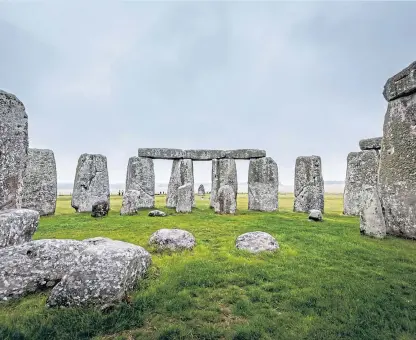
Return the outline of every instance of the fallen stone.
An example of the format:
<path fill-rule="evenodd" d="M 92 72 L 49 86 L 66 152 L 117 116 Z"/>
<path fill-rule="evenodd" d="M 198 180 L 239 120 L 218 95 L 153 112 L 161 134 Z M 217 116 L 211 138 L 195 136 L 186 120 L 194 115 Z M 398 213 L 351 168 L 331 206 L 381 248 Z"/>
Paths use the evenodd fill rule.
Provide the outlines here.
<path fill-rule="evenodd" d="M 92 211 L 91 216 L 96 218 L 103 217 L 108 215 L 109 207 L 109 205 L 107 201 L 99 201 L 101 202 L 94 203 L 92 207 Z"/>
<path fill-rule="evenodd" d="M 294 212 L 308 212 L 313 209 L 316 209 L 324 212 L 324 183 L 322 175 L 321 162 L 321 158 L 318 156 L 301 156 L 296 159 L 295 173 L 294 204 Z"/>
<path fill-rule="evenodd" d="M 314 221 L 322 221 L 323 219 L 322 212 L 320 210 L 312 209 L 309 213 L 308 219 Z"/>
<path fill-rule="evenodd" d="M 193 185 L 189 183 L 188 183 L 184 185 L 183 185 L 178 188 L 178 199 L 176 208 L 176 212 L 181 213 L 187 213 L 192 211 L 192 207 L 194 198 Z"/>
<path fill-rule="evenodd" d="M 93 205 L 99 202 L 105 201 L 109 203 L 110 192 L 109 187 L 109 180 L 107 166 L 107 159 L 105 156 L 101 155 L 82 154 L 78 161 L 76 172 L 72 197 L 71 206 L 78 212 L 91 212 Z"/>
<path fill-rule="evenodd" d="M 267 233 L 259 231 L 254 232 L 250 232 L 240 235 L 236 240 L 236 248 L 241 250 L 245 250 L 253 253 L 257 253 L 265 251 L 274 251 L 279 248 L 279 244 L 274 237 Z"/>
<path fill-rule="evenodd" d="M 268 212 L 278 210 L 278 187 L 279 183 L 278 178 L 278 168 L 276 163 L 271 157 L 263 157 L 265 158 L 252 159 L 250 160 L 248 174 L 248 210 L 264 211 Z"/>
<path fill-rule="evenodd" d="M 217 199 L 214 208 L 216 213 L 223 214 L 235 214 L 236 208 L 236 204 L 235 195 L 233 189 L 230 185 L 224 185 L 218 190 Z"/>
<path fill-rule="evenodd" d="M 193 189 L 194 184 L 193 165 L 192 160 L 188 159 L 181 159 L 179 160 L 174 160 L 172 164 L 171 176 L 169 181 L 167 194 L 166 201 L 166 207 L 171 208 L 176 208 L 178 201 L 178 188 L 186 184 L 190 183 Z M 192 194 L 192 205 L 194 205 L 194 197 Z"/>
<path fill-rule="evenodd" d="M 365 139 L 359 141 L 359 145 L 361 150 L 380 150 L 381 148 L 382 137 L 377 137 L 373 138 Z"/>
<path fill-rule="evenodd" d="M 149 241 L 149 245 L 155 246 L 160 251 L 165 250 L 178 251 L 186 249 L 192 249 L 195 245 L 195 238 L 192 234 L 187 231 L 179 229 L 160 229 L 151 235 Z"/>
<path fill-rule="evenodd" d="M 137 213 L 140 208 L 140 203 L 139 205 L 140 200 L 141 192 L 137 190 L 129 190 L 124 193 L 122 202 L 122 206 L 120 211 L 120 215 L 133 215 L 137 214 Z"/>
<path fill-rule="evenodd" d="M 364 203 L 361 210 L 360 217 L 360 234 L 371 236 L 377 238 L 384 238 L 386 235 L 386 227 L 383 214 L 380 200 L 376 190 L 374 190 L 371 195 Z"/>
<path fill-rule="evenodd" d="M 28 117 L 23 104 L 15 95 L 0 90 L 0 161 L 0 209 L 10 209 L 21 208 L 21 197 L 23 186 L 23 179 L 25 170 L 27 165 L 28 143 Z"/>
<path fill-rule="evenodd" d="M 195 150 L 184 150 L 183 153 L 183 158 L 191 159 L 196 161 L 201 160 L 209 160 L 223 158 L 225 157 L 226 152 L 222 150 L 211 150 L 197 149 Z"/>
<path fill-rule="evenodd" d="M 234 193 L 234 199 L 236 202 L 237 198 L 238 187 L 237 174 L 236 163 L 234 159 L 214 159 L 212 162 L 212 182 L 210 198 L 210 207 L 215 207 L 217 200 L 218 192 L 221 187 L 229 184 L 232 188 Z"/>
<path fill-rule="evenodd" d="M 39 221 L 39 214 L 37 211 L 25 209 L 14 209 L 10 210 L 6 210 L 0 211 L 0 248 L 17 245 L 31 241 L 33 235 L 37 229 Z"/>
<path fill-rule="evenodd" d="M 416 92 L 416 62 L 414 62 L 403 70 L 389 79 L 387 81 L 384 87 L 383 96 L 387 101 L 391 101 L 396 99 L 402 97 L 408 96 Z"/>
<path fill-rule="evenodd" d="M 159 210 L 154 210 L 149 212 L 148 216 L 153 217 L 164 217 L 168 215 L 164 212 Z"/>
<path fill-rule="evenodd" d="M 198 188 L 198 195 L 200 196 L 204 196 L 205 194 L 205 189 L 203 185 L 201 184 Z"/>
<path fill-rule="evenodd" d="M 140 192 L 140 194 L 137 198 L 137 202 L 135 202 L 136 209 L 145 208 L 153 208 L 155 203 L 155 176 L 153 159 L 149 158 L 139 157 L 131 157 L 128 163 L 126 181 L 126 191 L 132 190 L 136 190 Z"/>
<path fill-rule="evenodd" d="M 163 148 L 139 148 L 138 151 L 138 156 L 140 157 L 144 157 L 156 159 L 180 159 L 184 158 L 184 154 L 183 150 L 179 149 Z"/>
<path fill-rule="evenodd" d="M 237 149 L 235 150 L 227 150 L 225 153 L 225 158 L 238 159 L 244 159 L 261 158 L 266 156 L 266 152 L 265 150 L 251 149 Z"/>
<path fill-rule="evenodd" d="M 377 187 L 378 175 L 379 157 L 377 151 L 373 150 L 366 150 L 359 152 L 352 152 L 348 154 L 347 161 L 347 167 L 344 191 L 344 215 L 348 215 L 359 216 L 361 210 L 363 205 L 369 198 Z"/>

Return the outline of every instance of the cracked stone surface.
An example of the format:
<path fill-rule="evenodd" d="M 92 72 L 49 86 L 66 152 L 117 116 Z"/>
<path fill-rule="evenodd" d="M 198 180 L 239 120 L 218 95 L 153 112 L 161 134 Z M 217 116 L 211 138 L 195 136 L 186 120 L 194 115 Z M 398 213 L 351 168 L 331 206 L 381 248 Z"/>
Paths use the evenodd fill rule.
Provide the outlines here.
<path fill-rule="evenodd" d="M 258 231 L 253 232 L 249 232 L 241 235 L 236 239 L 236 248 L 239 249 L 248 251 L 252 253 L 257 253 L 265 251 L 274 251 L 279 249 L 279 245 L 275 238 L 269 234 L 264 232 Z"/>
<path fill-rule="evenodd" d="M 229 185 L 224 185 L 218 190 L 217 197 L 214 208 L 215 212 L 215 213 L 222 214 L 235 214 L 236 210 L 236 203 L 235 194 L 233 188 Z"/>
<path fill-rule="evenodd" d="M 194 199 L 193 185 L 190 183 L 186 183 L 188 184 L 183 185 L 178 188 L 178 197 L 176 209 L 176 212 L 181 213 L 188 213 L 192 211 L 192 207 Z"/>
<path fill-rule="evenodd" d="M 12 209 L 10 210 L 6 210 L 0 211 L 0 248 L 7 247 L 24 243 L 31 241 L 33 235 L 37 229 L 39 221 L 39 214 L 37 211 L 25 209 Z"/>
<path fill-rule="evenodd" d="M 364 203 L 360 212 L 360 234 L 371 236 L 377 238 L 384 238 L 386 235 L 386 227 L 383 214 L 380 200 L 378 194 L 376 187 L 372 193 Z"/>
<path fill-rule="evenodd" d="M 236 202 L 237 198 L 238 186 L 236 163 L 234 159 L 214 159 L 212 162 L 212 182 L 210 198 L 210 207 L 215 208 L 219 189 L 223 186 L 228 185 L 232 187 L 235 196 L 234 198 Z"/>
<path fill-rule="evenodd" d="M 189 232 L 184 230 L 178 229 L 160 229 L 151 235 L 149 241 L 149 245 L 153 245 L 160 251 L 166 250 L 175 251 L 180 251 L 186 249 L 192 249 L 195 245 L 195 237 Z"/>
<path fill-rule="evenodd" d="M 135 204 L 137 207 L 137 209 L 146 208 L 153 208 L 155 203 L 155 179 L 154 164 L 153 159 L 149 158 L 141 157 L 130 157 L 128 164 L 126 180 L 126 191 L 133 190 L 139 191 L 140 195 L 133 195 L 137 200 Z M 132 195 L 129 199 L 133 199 Z"/>
<path fill-rule="evenodd" d="M 172 167 L 170 179 L 168 186 L 166 201 L 166 207 L 171 208 L 176 208 L 178 201 L 178 188 L 186 184 L 190 183 L 192 187 L 192 194 L 193 192 L 194 185 L 193 162 L 191 159 L 181 159 L 179 160 L 173 160 Z M 192 206 L 195 206 L 194 195 L 192 195 Z"/>
<path fill-rule="evenodd" d="M 107 159 L 105 156 L 98 154 L 82 154 L 78 161 L 74 183 L 71 205 L 77 212 L 91 212 L 94 204 L 99 202 L 106 201 L 110 205 L 109 199 L 110 195 L 108 171 L 107 166 Z"/>

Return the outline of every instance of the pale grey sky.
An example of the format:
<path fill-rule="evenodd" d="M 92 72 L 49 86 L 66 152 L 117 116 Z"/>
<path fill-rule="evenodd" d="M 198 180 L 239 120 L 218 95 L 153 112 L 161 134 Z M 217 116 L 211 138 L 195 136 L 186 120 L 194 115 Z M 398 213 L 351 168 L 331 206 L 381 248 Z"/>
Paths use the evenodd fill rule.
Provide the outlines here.
<path fill-rule="evenodd" d="M 137 147 L 211 148 L 209 149 L 262 148 L 278 163 L 281 183 L 292 184 L 296 156 L 314 154 L 322 156 L 324 180 L 344 180 L 347 152 L 358 150 L 358 139 L 381 135 L 386 104 L 381 93 L 386 79 L 416 60 L 416 45 L 414 41 L 416 3 L 412 2 L 176 2 L 126 2 L 90 1 L 86 4 L 71 1 L 25 2 L 0 2 L 0 88 L 15 94 L 24 102 L 29 118 L 30 147 L 54 149 L 58 171 L 58 182 L 73 182 L 78 156 L 83 153 L 101 153 L 107 156 L 111 183 L 124 182 L 128 158 L 137 154 Z M 195 182 L 210 181 L 210 163 L 204 162 L 195 165 Z M 157 161 L 156 166 L 156 181 L 168 182 L 171 161 Z M 239 181 L 246 181 L 248 162 L 238 162 Z"/>

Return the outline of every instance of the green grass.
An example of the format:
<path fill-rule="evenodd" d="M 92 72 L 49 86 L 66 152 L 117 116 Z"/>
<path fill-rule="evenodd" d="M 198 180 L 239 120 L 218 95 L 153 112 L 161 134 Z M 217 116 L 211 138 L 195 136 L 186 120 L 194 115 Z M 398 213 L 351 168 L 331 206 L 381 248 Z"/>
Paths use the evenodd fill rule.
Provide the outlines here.
<path fill-rule="evenodd" d="M 147 241 L 152 233 L 161 228 L 183 228 L 195 234 L 197 245 L 194 250 L 178 254 L 152 254 L 153 264 L 146 277 L 131 294 L 130 302 L 104 313 L 89 309 L 45 309 L 47 292 L 30 295 L 20 300 L 0 304 L 0 339 L 264 339 L 416 339 L 416 242 L 390 237 L 380 241 L 359 235 L 359 218 L 342 216 L 342 195 L 330 195 L 326 196 L 325 221 L 321 223 L 308 222 L 306 214 L 291 212 L 293 201 L 292 195 L 280 195 L 280 211 L 275 213 L 247 212 L 247 196 L 240 195 L 237 216 L 217 216 L 208 207 L 208 198 L 202 200 L 197 196 L 197 207 L 191 214 L 181 215 L 163 207 L 164 196 L 157 197 L 157 206 L 170 214 L 165 218 L 149 218 L 146 210 L 133 217 L 119 216 L 120 197 L 111 197 L 112 211 L 108 217 L 94 220 L 87 214 L 75 214 L 70 207 L 70 197 L 60 197 L 56 216 L 42 218 L 34 238 L 72 238 L 81 240 L 89 237 L 102 236 L 134 243 L 147 248 Z M 265 231 L 277 238 L 281 249 L 275 253 L 253 255 L 234 249 L 235 238 L 246 231 Z"/>

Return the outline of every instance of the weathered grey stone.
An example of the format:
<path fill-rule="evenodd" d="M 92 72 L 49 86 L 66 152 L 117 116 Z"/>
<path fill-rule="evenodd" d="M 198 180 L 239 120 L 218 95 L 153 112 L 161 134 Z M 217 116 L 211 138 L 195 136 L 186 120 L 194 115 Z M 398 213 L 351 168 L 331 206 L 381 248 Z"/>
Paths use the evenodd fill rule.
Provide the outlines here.
<path fill-rule="evenodd" d="M 126 191 L 132 190 L 136 190 L 140 192 L 140 194 L 137 198 L 137 208 L 153 208 L 155 203 L 155 176 L 153 159 L 149 158 L 139 157 L 131 157 L 128 163 L 126 179 Z"/>
<path fill-rule="evenodd" d="M 149 212 L 148 216 L 153 217 L 165 217 L 168 215 L 164 212 L 159 210 L 153 210 Z"/>
<path fill-rule="evenodd" d="M 224 185 L 218 190 L 217 197 L 214 207 L 216 213 L 223 214 L 235 214 L 236 208 L 236 201 L 234 192 L 233 188 L 229 185 Z"/>
<path fill-rule="evenodd" d="M 141 192 L 137 190 L 129 190 L 124 193 L 122 202 L 122 206 L 120 211 L 120 215 L 133 215 L 137 214 L 137 213 L 140 208 L 140 204 Z"/>
<path fill-rule="evenodd" d="M 176 208 L 176 212 L 181 213 L 187 213 L 192 211 L 192 207 L 194 198 L 193 185 L 190 183 L 186 183 L 188 184 L 183 185 L 178 188 L 178 199 Z"/>
<path fill-rule="evenodd" d="M 37 211 L 25 209 L 13 209 L 11 210 L 6 210 L 0 211 L 0 248 L 21 244 L 30 241 L 38 226 L 39 218 L 39 214 Z"/>
<path fill-rule="evenodd" d="M 149 241 L 149 245 L 153 245 L 160 251 L 165 250 L 178 251 L 186 249 L 192 249 L 195 245 L 195 237 L 189 232 L 184 230 L 178 229 L 160 229 L 151 235 Z"/>
<path fill-rule="evenodd" d="M 359 141 L 359 145 L 361 150 L 380 150 L 381 148 L 382 137 L 377 137 L 373 138 L 365 139 Z"/>
<path fill-rule="evenodd" d="M 201 160 L 209 160 L 223 158 L 225 157 L 226 152 L 222 150 L 210 150 L 200 149 L 197 149 L 193 150 L 184 150 L 183 153 L 183 158 L 191 159 L 196 161 Z"/>
<path fill-rule="evenodd" d="M 41 216 L 47 215 L 51 215 L 55 214 L 57 195 L 57 176 L 55 158 L 52 150 L 44 149 L 34 149 L 28 148 L 28 161 L 23 180 L 22 201 L 22 207 L 24 208 L 38 211 Z"/>
<path fill-rule="evenodd" d="M 163 148 L 139 148 L 138 151 L 138 156 L 140 157 L 144 157 L 156 159 L 180 159 L 184 158 L 184 154 L 183 150 L 179 149 Z"/>
<path fill-rule="evenodd" d="M 235 150 L 227 150 L 225 153 L 225 158 L 240 159 L 244 159 L 261 158 L 266 156 L 266 152 L 265 150 L 253 149 L 237 149 Z"/>
<path fill-rule="evenodd" d="M 205 194 L 205 189 L 202 183 L 198 188 L 198 195 L 200 196 L 204 196 Z"/>
<path fill-rule="evenodd" d="M 0 90 L 0 209 L 5 208 L 11 209 L 16 208 L 21 208 L 21 197 L 23 185 L 23 177 L 27 165 L 28 143 L 28 118 L 23 103 L 14 95 Z"/>
<path fill-rule="evenodd" d="M 279 244 L 274 237 L 267 233 L 259 231 L 254 232 L 250 232 L 240 235 L 236 240 L 236 248 L 239 249 L 248 251 L 252 253 L 257 253 L 265 251 L 274 251 L 279 248 Z"/>
<path fill-rule="evenodd" d="M 367 201 L 372 194 L 373 190 L 377 187 L 379 157 L 376 150 L 367 150 L 359 152 L 352 152 L 348 154 L 347 161 L 347 167 L 344 191 L 344 215 L 352 215 L 359 216 L 362 207 L 364 202 Z"/>
<path fill-rule="evenodd" d="M 296 159 L 295 174 L 294 197 L 295 195 L 294 204 L 294 212 L 308 212 L 313 209 L 317 209 L 324 213 L 324 184 L 321 167 L 321 158 L 318 156 L 301 156 Z"/>
<path fill-rule="evenodd" d="M 398 98 L 410 95 L 416 92 L 416 62 L 414 62 L 403 70 L 389 79 L 387 81 L 384 87 L 383 95 L 387 101 L 391 101 Z"/>
<path fill-rule="evenodd" d="M 234 191 L 235 199 L 236 201 L 237 197 L 238 187 L 237 174 L 236 163 L 234 159 L 214 159 L 212 162 L 212 181 L 210 199 L 210 207 L 215 207 L 217 199 L 218 191 L 222 186 L 226 185 L 230 185 Z"/>
<path fill-rule="evenodd" d="M 309 214 L 308 219 L 314 221 L 322 221 L 323 219 L 322 213 L 321 211 L 316 209 L 313 209 L 309 211 Z"/>
<path fill-rule="evenodd" d="M 93 155 L 91 154 L 82 154 L 78 161 L 75 178 L 71 206 L 78 212 L 91 212 L 94 204 L 98 202 L 105 201 L 109 202 L 110 193 L 109 186 L 109 180 L 107 166 L 107 159 L 105 156 L 98 154 Z"/>
<path fill-rule="evenodd" d="M 376 188 L 372 193 L 372 194 L 363 204 L 360 214 L 360 232 L 365 235 L 372 236 L 378 238 L 384 238 L 386 234 L 386 227 L 383 214 L 380 200 Z"/>
<path fill-rule="evenodd" d="M 193 168 L 193 164 L 192 160 L 188 159 L 182 159 L 178 160 L 174 160 L 172 164 L 171 176 L 169 181 L 167 194 L 166 201 L 166 207 L 171 208 L 176 208 L 178 201 L 178 189 L 179 187 L 189 183 L 192 185 L 192 192 L 193 194 L 194 181 Z M 194 197 L 192 194 L 192 205 L 194 205 Z"/>
<path fill-rule="evenodd" d="M 96 218 L 103 217 L 108 215 L 109 208 L 109 204 L 108 201 L 99 201 L 101 202 L 94 203 L 92 207 L 92 211 L 91 216 Z"/>
<path fill-rule="evenodd" d="M 73 265 L 70 272 L 65 275 L 62 279 L 52 290 L 47 302 L 47 307 L 64 307 L 97 306 L 103 308 L 110 306 L 123 300 L 127 297 L 127 293 L 132 289 L 139 279 L 143 277 L 151 263 L 151 256 L 146 250 L 139 246 L 124 242 L 99 237 L 83 241 L 87 246 Z"/>
<path fill-rule="evenodd" d="M 262 157 L 264 158 L 252 159 L 250 160 L 248 174 L 248 210 L 267 211 L 274 211 L 278 209 L 278 187 L 279 183 L 278 178 L 278 168 L 276 163 L 271 157 Z"/>

